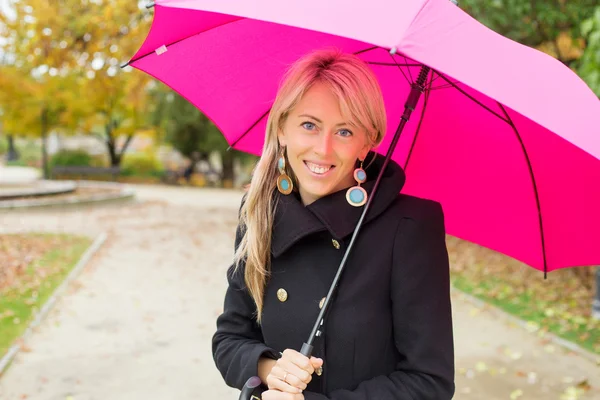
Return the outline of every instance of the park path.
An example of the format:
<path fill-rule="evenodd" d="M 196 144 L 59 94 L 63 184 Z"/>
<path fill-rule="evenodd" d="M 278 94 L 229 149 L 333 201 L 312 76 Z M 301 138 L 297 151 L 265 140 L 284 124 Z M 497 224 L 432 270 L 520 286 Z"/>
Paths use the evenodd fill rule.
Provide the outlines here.
<path fill-rule="evenodd" d="M 220 190 L 142 186 L 136 186 L 137 201 L 100 206 L 4 212 L 0 214 L 0 232 L 41 231 L 82 233 L 93 236 L 101 232 L 109 234 L 107 241 L 27 343 L 28 351 L 20 353 L 13 364 L 0 379 L 0 400 L 80 400 L 237 399 L 237 392 L 225 386 L 212 361 L 210 340 L 214 331 L 214 322 L 221 309 L 226 282 L 225 271 L 232 258 L 233 236 L 241 192 Z M 453 299 L 457 368 L 457 399 L 497 400 L 504 399 L 600 399 L 600 366 L 576 354 L 569 353 L 539 337 L 498 317 L 495 313 L 455 293 Z M 580 381 L 592 387 L 581 396 L 568 395 Z"/>

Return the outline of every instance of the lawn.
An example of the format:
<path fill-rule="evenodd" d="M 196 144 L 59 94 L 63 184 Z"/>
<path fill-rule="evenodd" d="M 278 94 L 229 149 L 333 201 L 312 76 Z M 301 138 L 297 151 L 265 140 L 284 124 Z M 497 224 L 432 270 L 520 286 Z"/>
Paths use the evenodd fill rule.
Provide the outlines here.
<path fill-rule="evenodd" d="M 35 314 L 65 278 L 72 269 L 91 243 L 91 239 L 84 237 L 60 234 L 11 234 L 9 235 L 0 235 L 0 356 L 4 355 L 14 341 L 22 335 Z"/>
<path fill-rule="evenodd" d="M 594 279 L 595 267 L 584 267 L 564 269 L 548 273 L 548 279 L 544 280 L 543 273 L 508 257 L 476 245 L 448 236 L 448 248 L 451 261 L 452 282 L 455 287 L 497 307 L 525 321 L 529 330 L 540 333 L 547 331 L 574 343 L 596 354 L 600 354 L 600 320 L 596 320 L 591 317 L 592 302 L 595 290 Z"/>

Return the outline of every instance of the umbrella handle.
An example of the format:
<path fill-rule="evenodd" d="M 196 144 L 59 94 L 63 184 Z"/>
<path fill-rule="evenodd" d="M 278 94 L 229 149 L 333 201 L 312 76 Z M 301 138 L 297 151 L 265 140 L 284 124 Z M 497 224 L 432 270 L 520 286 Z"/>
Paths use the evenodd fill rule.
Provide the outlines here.
<path fill-rule="evenodd" d="M 263 391 L 264 391 L 261 387 L 262 380 L 257 376 L 253 376 L 247 380 L 239 396 L 239 400 L 261 400 L 261 396 Z M 306 343 L 304 343 L 301 349 L 301 354 L 309 358 L 312 356 L 313 346 Z"/>
<path fill-rule="evenodd" d="M 253 376 L 247 380 L 239 396 L 239 400 L 261 400 L 261 395 L 264 390 L 261 387 L 261 380 L 258 376 Z"/>

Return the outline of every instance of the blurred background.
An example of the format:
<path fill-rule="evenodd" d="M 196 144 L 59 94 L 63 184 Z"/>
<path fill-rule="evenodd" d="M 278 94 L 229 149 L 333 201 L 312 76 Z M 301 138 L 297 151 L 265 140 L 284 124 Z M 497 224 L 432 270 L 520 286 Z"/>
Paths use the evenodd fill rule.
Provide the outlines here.
<path fill-rule="evenodd" d="M 235 399 L 235 392 L 225 387 L 211 360 L 210 341 L 226 288 L 225 271 L 233 256 L 233 235 L 243 186 L 248 183 L 257 157 L 231 150 L 220 132 L 200 111 L 163 84 L 130 67 L 121 68 L 138 49 L 152 24 L 153 9 L 136 0 L 0 0 L 0 358 L 0 399 L 79 399 L 197 398 L 204 395 Z M 542 274 L 500 254 L 449 236 L 457 349 L 457 397 L 464 399 L 600 399 L 600 274 L 595 266 L 552 272 L 545 281 Z M 578 74 L 600 97 L 600 6 L 597 0 L 461 0 L 460 7 L 490 28 L 514 40 L 555 57 Z"/>

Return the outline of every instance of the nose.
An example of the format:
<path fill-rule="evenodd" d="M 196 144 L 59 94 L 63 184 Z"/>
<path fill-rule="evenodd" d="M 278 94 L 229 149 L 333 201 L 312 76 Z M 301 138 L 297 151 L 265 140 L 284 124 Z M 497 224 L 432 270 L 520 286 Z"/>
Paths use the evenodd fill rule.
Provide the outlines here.
<path fill-rule="evenodd" d="M 329 155 L 332 149 L 332 144 L 333 134 L 328 130 L 322 130 L 316 138 L 316 142 L 314 145 L 313 149 L 316 154 L 320 156 L 324 156 Z"/>

